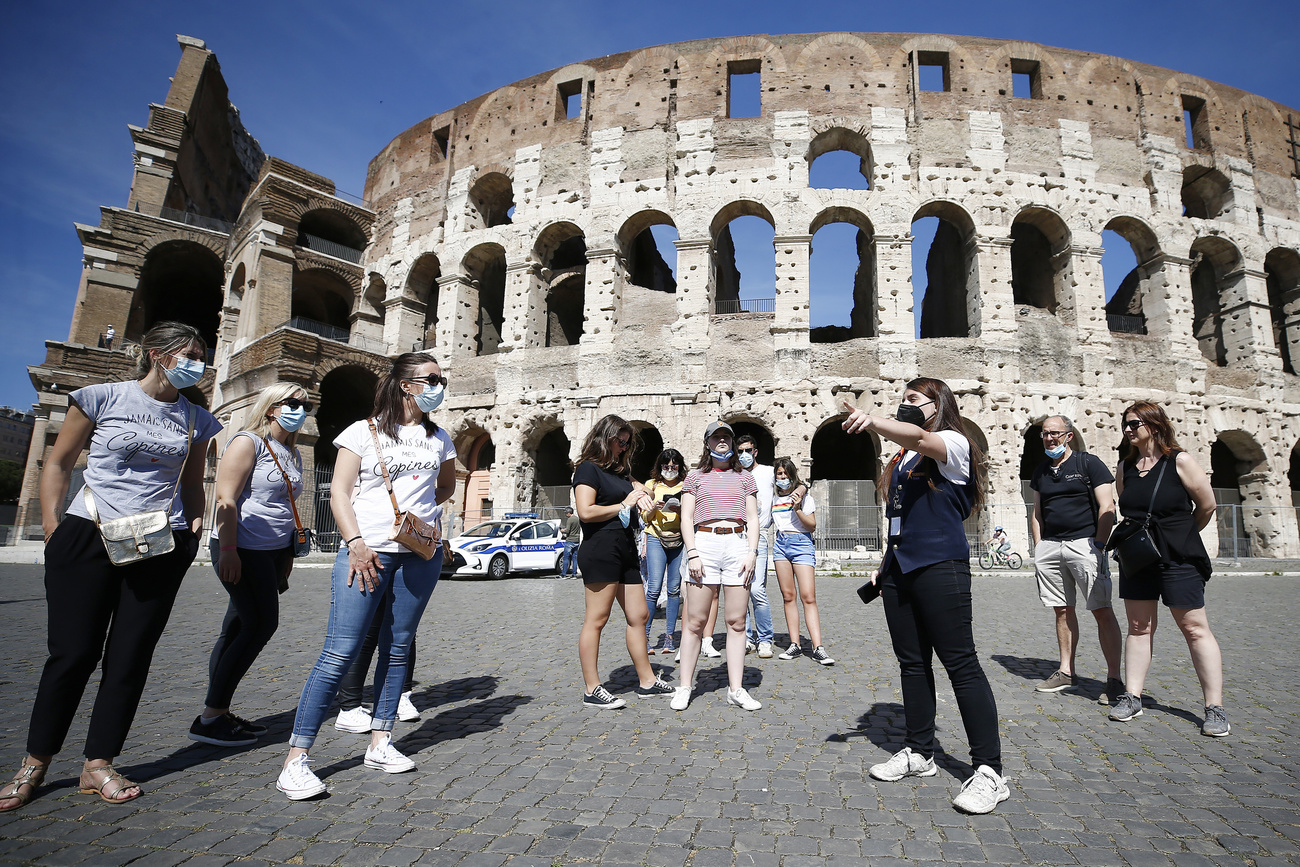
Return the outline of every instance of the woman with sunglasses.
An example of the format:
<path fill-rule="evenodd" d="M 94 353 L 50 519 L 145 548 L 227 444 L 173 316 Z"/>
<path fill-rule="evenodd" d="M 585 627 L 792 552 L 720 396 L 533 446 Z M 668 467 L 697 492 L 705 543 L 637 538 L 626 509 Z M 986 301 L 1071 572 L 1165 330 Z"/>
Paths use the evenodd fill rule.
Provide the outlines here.
<path fill-rule="evenodd" d="M 679 614 L 682 558 L 684 550 L 680 521 L 683 458 L 680 452 L 672 448 L 663 450 L 656 459 L 651 477 L 646 487 L 653 504 L 644 514 L 646 525 L 646 560 L 647 570 L 646 595 L 648 614 L 646 629 L 648 643 L 652 622 L 662 593 L 666 590 L 666 630 L 660 652 L 665 655 L 675 652 L 674 635 Z"/>
<path fill-rule="evenodd" d="M 640 682 L 635 693 L 644 697 L 672 694 L 672 688 L 655 675 L 647 651 L 648 610 L 640 570 L 640 560 L 634 536 L 638 512 L 650 509 L 653 503 L 644 486 L 630 478 L 630 463 L 636 448 L 633 428 L 618 416 L 608 415 L 599 420 L 586 437 L 573 474 L 574 501 L 582 529 L 582 540 L 576 556 L 584 585 L 585 613 L 579 639 L 579 657 L 585 686 L 583 704 L 591 708 L 616 709 L 626 706 L 626 700 L 614 696 L 603 684 L 599 674 L 598 657 L 601 633 L 617 600 L 626 620 L 626 645 Z"/>
<path fill-rule="evenodd" d="M 126 742 L 149 672 L 153 653 L 167 622 L 183 578 L 197 551 L 205 503 L 203 479 L 207 443 L 222 425 L 180 392 L 198 384 L 205 371 L 206 343 L 196 328 L 178 322 L 162 322 L 126 349 L 137 365 L 137 379 L 89 386 L 70 392 L 67 412 L 39 482 L 44 534 L 48 652 L 30 716 L 26 758 L 14 779 L 0 787 L 0 812 L 17 809 L 30 801 L 64 742 L 90 678 L 102 658 L 101 674 L 89 721 L 79 787 L 109 803 L 122 804 L 142 795 L 142 787 L 119 774 L 111 764 Z M 174 542 L 173 550 L 118 566 L 109 560 L 99 523 L 154 511 L 166 511 Z M 88 446 L 83 488 L 72 497 L 65 516 L 59 519 L 74 468 Z"/>
<path fill-rule="evenodd" d="M 340 682 L 359 654 L 366 634 L 377 616 L 381 617 L 376 674 L 377 693 L 364 766 L 391 774 L 413 770 L 417 765 L 391 745 L 391 735 L 409 664 L 409 650 L 422 615 L 438 579 L 442 561 L 441 545 L 429 561 L 390 538 L 397 508 L 437 528 L 441 520 L 441 503 L 453 495 L 455 486 L 455 450 L 449 434 L 426 416 L 442 403 L 447 382 L 435 360 L 426 353 L 400 354 L 377 386 L 373 417 L 350 424 L 333 442 L 338 449 L 331 489 L 331 508 L 343 540 L 332 571 L 331 605 L 323 650 L 304 686 L 277 789 L 296 801 L 326 792 L 326 785 L 310 770 L 308 753 L 337 694 Z M 397 504 L 393 504 L 384 475 L 388 475 Z"/>
<path fill-rule="evenodd" d="M 879 586 L 894 652 L 899 662 L 906 731 L 903 748 L 888 760 L 870 767 L 869 774 L 877 780 L 894 781 L 909 776 L 930 777 L 939 772 L 934 761 L 937 699 L 932 664 L 936 654 L 950 678 L 976 770 L 952 802 L 962 812 L 981 814 L 991 812 L 1011 794 L 1003 776 L 996 704 L 974 644 L 969 546 L 962 522 L 980 505 L 986 481 L 983 452 L 965 433 L 955 397 L 944 381 L 921 377 L 907 383 L 894 419 L 874 416 L 843 403 L 850 414 L 842 426 L 848 433 L 872 432 L 901 446 L 878 483 L 879 496 L 886 504 L 888 544 L 881 566 L 871 580 Z"/>
<path fill-rule="evenodd" d="M 1223 705 L 1223 668 L 1220 648 L 1209 626 L 1205 606 L 1205 587 L 1211 575 L 1211 561 L 1199 533 L 1212 519 L 1217 506 L 1209 478 L 1197 462 L 1177 445 L 1171 424 L 1162 407 L 1150 401 L 1137 401 L 1122 413 L 1125 443 L 1115 475 L 1120 510 L 1126 522 L 1149 520 L 1149 531 L 1161 555 L 1157 562 L 1133 575 L 1120 563 L 1119 596 L 1124 599 L 1129 630 L 1124 648 L 1126 690 L 1108 714 L 1114 721 L 1128 721 L 1143 714 L 1141 697 L 1152 654 L 1158 602 L 1164 601 L 1185 639 L 1203 692 L 1205 715 L 1201 733 L 1215 737 L 1227 736 L 1231 729 Z"/>
<path fill-rule="evenodd" d="M 670 702 L 673 710 L 686 710 L 690 701 L 695 671 L 709 614 L 717 607 L 719 594 L 725 585 L 724 614 L 727 628 L 725 652 L 728 677 L 727 703 L 754 712 L 763 706 L 743 688 L 743 675 L 746 646 L 745 624 L 749 603 L 749 588 L 754 576 L 759 547 L 757 485 L 753 475 L 741 466 L 733 447 L 734 432 L 730 425 L 720 421 L 709 424 L 704 437 L 704 449 L 696 468 L 689 473 L 683 487 L 681 524 L 689 572 L 685 621 L 681 645 L 681 681 Z"/>
<path fill-rule="evenodd" d="M 251 424 L 228 441 L 217 469 L 215 526 L 209 542 L 213 567 L 230 599 L 222 628 L 209 659 L 209 682 L 204 709 L 192 724 L 187 737 L 193 741 L 220 746 L 247 746 L 268 730 L 230 712 L 234 691 L 278 628 L 279 598 L 293 565 L 296 524 L 293 500 L 302 490 L 302 461 L 296 445 L 297 435 L 312 409 L 306 390 L 296 383 L 278 382 L 262 390 L 250 414 Z"/>

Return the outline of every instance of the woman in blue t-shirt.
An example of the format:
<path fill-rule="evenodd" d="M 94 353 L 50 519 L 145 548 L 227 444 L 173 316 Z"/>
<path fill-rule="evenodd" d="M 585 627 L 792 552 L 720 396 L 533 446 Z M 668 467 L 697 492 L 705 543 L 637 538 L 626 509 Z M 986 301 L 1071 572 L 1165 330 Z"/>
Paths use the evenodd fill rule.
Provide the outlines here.
<path fill-rule="evenodd" d="M 279 598 L 293 564 L 296 507 L 293 502 L 302 490 L 302 460 L 296 446 L 297 434 L 312 409 L 306 390 L 296 383 L 278 382 L 262 390 L 252 409 L 248 428 L 234 435 L 227 444 L 217 469 L 215 526 L 210 541 L 212 563 L 229 598 L 227 613 L 209 661 L 209 684 L 204 708 L 187 733 L 190 740 L 221 746 L 251 746 L 267 729 L 229 712 L 235 690 L 278 627 Z"/>
<path fill-rule="evenodd" d="M 95 793 L 108 803 L 121 804 L 141 796 L 141 787 L 120 775 L 111 764 L 126 740 L 149 672 L 153 651 L 165 627 L 184 575 L 196 555 L 205 505 L 203 478 L 207 443 L 222 427 L 209 412 L 192 404 L 179 390 L 196 385 L 205 372 L 206 344 L 198 330 L 179 322 L 162 322 L 126 351 L 136 361 L 138 379 L 85 387 L 70 393 L 68 411 L 40 479 L 43 530 L 46 536 L 45 567 L 49 649 L 30 717 L 26 759 L 15 778 L 0 788 L 0 812 L 16 809 L 30 801 L 64 742 L 89 679 L 102 657 L 102 676 L 89 721 L 80 786 L 83 793 Z M 98 523 L 161 509 L 168 513 L 175 546 L 171 551 L 118 566 L 110 561 Z M 83 488 L 76 493 L 61 521 L 59 515 L 76 463 L 88 444 Z"/>

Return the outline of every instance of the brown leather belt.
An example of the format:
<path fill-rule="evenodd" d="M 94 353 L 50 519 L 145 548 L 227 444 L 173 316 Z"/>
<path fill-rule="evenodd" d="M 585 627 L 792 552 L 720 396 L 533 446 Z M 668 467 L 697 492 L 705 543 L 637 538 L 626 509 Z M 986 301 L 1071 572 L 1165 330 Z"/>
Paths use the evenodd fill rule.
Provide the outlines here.
<path fill-rule="evenodd" d="M 739 534 L 745 531 L 745 527 L 717 527 L 709 525 L 699 525 L 694 528 L 698 532 L 711 533 L 720 535 Z"/>

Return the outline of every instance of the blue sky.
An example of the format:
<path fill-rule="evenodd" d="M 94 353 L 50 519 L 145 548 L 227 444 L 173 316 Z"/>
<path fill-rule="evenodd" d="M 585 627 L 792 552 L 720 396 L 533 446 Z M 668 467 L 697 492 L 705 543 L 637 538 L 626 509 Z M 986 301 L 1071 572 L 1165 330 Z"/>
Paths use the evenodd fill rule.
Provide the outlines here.
<path fill-rule="evenodd" d="M 334 179 L 340 190 L 360 194 L 368 161 L 396 134 L 425 117 L 513 81 L 576 61 L 662 43 L 738 34 L 836 31 L 931 32 L 1013 39 L 1117 55 L 1202 76 L 1300 107 L 1300 83 L 1295 64 L 1300 36 L 1300 6 L 1293 2 L 1241 2 L 1227 8 L 1212 2 L 1059 4 L 1040 2 L 969 3 L 771 2 L 577 2 L 407 3 L 268 0 L 258 3 L 73 2 L 13 4 L 0 31 L 0 302 L 7 322 L 0 345 L 0 404 L 27 408 L 35 399 L 25 368 L 44 359 L 44 340 L 66 338 L 80 273 L 81 250 L 72 223 L 97 224 L 99 205 L 124 205 L 131 177 L 131 142 L 125 125 L 147 123 L 147 105 L 163 100 L 179 57 L 175 33 L 201 38 L 217 53 L 234 102 L 265 151 Z"/>

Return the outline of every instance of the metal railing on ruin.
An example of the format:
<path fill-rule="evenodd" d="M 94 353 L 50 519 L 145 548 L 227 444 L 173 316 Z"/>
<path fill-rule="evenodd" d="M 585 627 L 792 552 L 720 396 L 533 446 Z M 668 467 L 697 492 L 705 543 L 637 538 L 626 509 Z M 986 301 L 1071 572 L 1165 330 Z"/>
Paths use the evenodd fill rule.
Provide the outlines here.
<path fill-rule="evenodd" d="M 297 241 L 299 246 L 356 264 L 361 264 L 363 251 L 356 249 L 307 233 L 300 233 Z"/>
<path fill-rule="evenodd" d="M 714 304 L 714 315 L 732 315 L 746 313 L 775 313 L 775 297 L 767 298 L 717 299 Z"/>
<path fill-rule="evenodd" d="M 194 226 L 228 235 L 232 230 L 234 224 L 217 219 L 166 207 L 162 207 L 159 214 L 162 219 Z"/>
<path fill-rule="evenodd" d="M 1139 315 L 1114 314 L 1107 313 L 1107 322 L 1109 330 L 1114 333 L 1145 334 L 1147 333 L 1145 316 Z"/>

